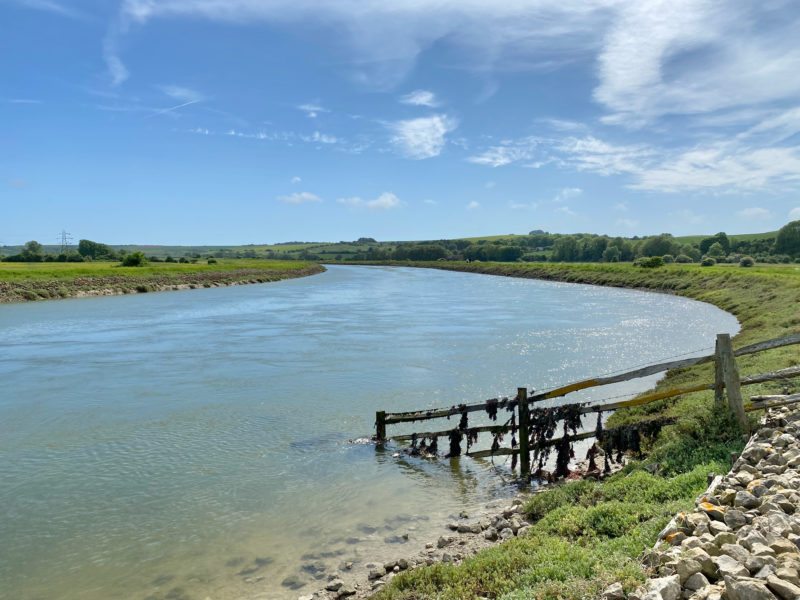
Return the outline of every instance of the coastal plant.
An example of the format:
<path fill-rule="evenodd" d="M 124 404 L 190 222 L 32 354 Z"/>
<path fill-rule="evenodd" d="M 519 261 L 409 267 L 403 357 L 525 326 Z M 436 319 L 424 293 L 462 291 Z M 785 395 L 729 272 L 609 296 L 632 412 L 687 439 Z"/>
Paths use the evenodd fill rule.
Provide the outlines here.
<path fill-rule="evenodd" d="M 685 264 L 694 262 L 693 261 L 693 259 L 689 256 L 685 254 L 680 254 L 675 258 L 675 262 Z"/>
<path fill-rule="evenodd" d="M 141 267 L 147 265 L 148 263 L 147 259 L 143 252 L 138 251 L 125 255 L 122 260 L 121 265 L 124 267 Z"/>
<path fill-rule="evenodd" d="M 756 264 L 755 263 L 754 259 L 748 256 L 747 256 L 740 258 L 739 265 L 741 267 L 752 267 Z"/>
<path fill-rule="evenodd" d="M 700 264 L 704 267 L 712 266 L 716 265 L 716 260 L 713 258 L 708 256 L 703 258 Z"/>

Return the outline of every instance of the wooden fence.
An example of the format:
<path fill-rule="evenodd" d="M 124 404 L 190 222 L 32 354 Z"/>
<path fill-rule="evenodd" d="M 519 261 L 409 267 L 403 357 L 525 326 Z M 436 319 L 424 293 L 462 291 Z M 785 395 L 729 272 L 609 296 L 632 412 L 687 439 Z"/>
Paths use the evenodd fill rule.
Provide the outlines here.
<path fill-rule="evenodd" d="M 446 436 L 450 441 L 449 457 L 462 456 L 460 444 L 466 437 L 467 449 L 464 455 L 476 458 L 505 455 L 520 459 L 520 471 L 524 476 L 531 472 L 530 454 L 540 457 L 547 456 L 552 445 L 559 448 L 558 464 L 564 465 L 563 455 L 573 441 L 611 435 L 613 431 L 602 432 L 600 413 L 646 404 L 662 399 L 704 390 L 714 390 L 717 406 L 723 406 L 727 395 L 727 404 L 743 430 L 748 432 L 749 424 L 746 412 L 800 402 L 800 393 L 789 396 L 755 396 L 747 403 L 743 402 L 741 386 L 785 379 L 800 376 L 800 365 L 777 371 L 740 377 L 735 357 L 800 343 L 800 333 L 764 341 L 733 350 L 729 334 L 718 334 L 714 354 L 656 364 L 615 375 L 584 380 L 538 394 L 519 387 L 515 398 L 494 399 L 474 404 L 461 404 L 447 408 L 391 413 L 379 410 L 376 414 L 376 440 L 380 445 L 390 439 L 397 441 L 410 441 L 415 448 L 420 441 L 431 440 L 430 445 L 421 447 L 431 454 L 437 454 L 439 437 Z M 548 408 L 536 408 L 535 403 L 549 399 L 563 397 L 570 393 L 589 388 L 617 383 L 647 376 L 672 369 L 714 361 L 715 365 L 715 381 L 646 395 L 627 400 L 602 404 L 577 403 Z M 391 425 L 451 417 L 460 414 L 460 422 L 457 428 L 398 435 L 387 438 L 387 426 Z M 501 409 L 512 414 L 505 424 L 469 427 L 467 414 L 484 410 L 494 421 Z M 491 433 L 494 437 L 492 449 L 469 452 L 479 433 Z M 580 417 L 589 413 L 598 413 L 598 425 L 595 431 L 579 433 Z M 513 434 L 511 447 L 499 447 L 498 441 L 507 433 Z M 563 437 L 553 437 L 558 422 L 563 423 Z M 655 421 L 647 421 L 628 427 L 643 428 Z M 661 419 L 656 425 L 669 424 L 668 420 Z M 638 445 L 638 433 L 631 443 Z"/>

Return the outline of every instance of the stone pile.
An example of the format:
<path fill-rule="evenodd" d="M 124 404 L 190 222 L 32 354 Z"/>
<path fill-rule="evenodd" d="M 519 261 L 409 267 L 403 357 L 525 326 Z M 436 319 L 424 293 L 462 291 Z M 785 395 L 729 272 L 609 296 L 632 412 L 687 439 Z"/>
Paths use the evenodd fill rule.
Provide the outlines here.
<path fill-rule="evenodd" d="M 643 560 L 656 576 L 635 592 L 628 595 L 629 600 L 800 600 L 800 435 L 800 412 L 791 412 L 786 408 L 772 412 L 771 422 L 776 427 L 763 427 L 752 437 L 729 473 L 723 478 L 718 478 L 705 494 L 698 498 L 695 511 L 680 514 L 661 532 L 655 549 L 644 555 Z M 616 584 L 605 591 L 603 600 L 620 600 L 625 597 L 621 586 Z"/>

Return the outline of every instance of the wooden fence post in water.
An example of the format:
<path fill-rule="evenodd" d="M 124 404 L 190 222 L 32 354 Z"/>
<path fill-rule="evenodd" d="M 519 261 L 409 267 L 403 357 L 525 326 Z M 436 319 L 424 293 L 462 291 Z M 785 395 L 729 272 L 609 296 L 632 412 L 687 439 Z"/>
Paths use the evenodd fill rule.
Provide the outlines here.
<path fill-rule="evenodd" d="M 518 404 L 518 426 L 520 459 L 520 472 L 521 476 L 527 479 L 530 474 L 529 431 L 529 409 L 527 399 L 527 388 L 518 388 L 517 400 Z"/>
<path fill-rule="evenodd" d="M 718 357 L 722 367 L 722 376 L 724 383 L 729 407 L 734 414 L 740 426 L 745 433 L 749 433 L 749 421 L 744 410 L 740 384 L 740 379 L 737 365 L 734 356 L 730 336 L 729 334 L 717 334 L 717 343 Z"/>
<path fill-rule="evenodd" d="M 386 411 L 376 411 L 376 436 L 378 441 L 381 442 L 385 441 L 386 437 Z"/>

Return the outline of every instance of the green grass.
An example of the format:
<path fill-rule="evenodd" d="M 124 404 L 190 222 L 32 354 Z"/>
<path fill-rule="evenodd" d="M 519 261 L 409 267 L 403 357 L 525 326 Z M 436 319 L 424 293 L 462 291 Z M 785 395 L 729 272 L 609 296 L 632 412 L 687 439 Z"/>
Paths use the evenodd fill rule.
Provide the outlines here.
<path fill-rule="evenodd" d="M 83 292 L 106 289 L 119 293 L 155 291 L 164 287 L 179 285 L 187 285 L 191 287 L 205 287 L 246 282 L 263 282 L 312 274 L 323 269 L 311 262 L 237 259 L 218 259 L 217 264 L 196 263 L 152 263 L 142 267 L 122 267 L 119 262 L 57 263 L 18 263 L 0 262 L 0 302 L 71 297 Z"/>
<path fill-rule="evenodd" d="M 647 576 L 637 559 L 643 550 L 653 544 L 657 533 L 675 513 L 693 506 L 693 500 L 705 489 L 708 472 L 727 473 L 730 452 L 742 449 L 742 433 L 728 411 L 715 411 L 712 392 L 700 392 L 671 398 L 639 407 L 617 411 L 608 422 L 612 427 L 656 416 L 676 416 L 677 424 L 664 428 L 657 439 L 643 446 L 648 453 L 646 460 L 601 483 L 577 480 L 533 496 L 525 508 L 535 522 L 527 538 L 515 539 L 465 560 L 461 565 L 444 564 L 421 568 L 397 577 L 375 597 L 381 600 L 469 599 L 481 596 L 506 600 L 529 598 L 597 598 L 608 584 L 619 581 L 629 593 Z M 710 267 L 675 265 L 646 270 L 623 264 L 436 263 L 415 263 L 434 268 L 643 289 L 677 294 L 708 302 L 734 314 L 743 327 L 734 340 L 735 347 L 800 331 L 800 266 L 762 266 L 746 269 L 728 266 Z M 741 375 L 777 370 L 800 363 L 797 345 L 738 358 Z M 666 390 L 693 383 L 713 381 L 713 366 L 708 364 L 670 371 L 655 389 Z M 743 387 L 744 395 L 800 391 L 798 379 Z"/>

